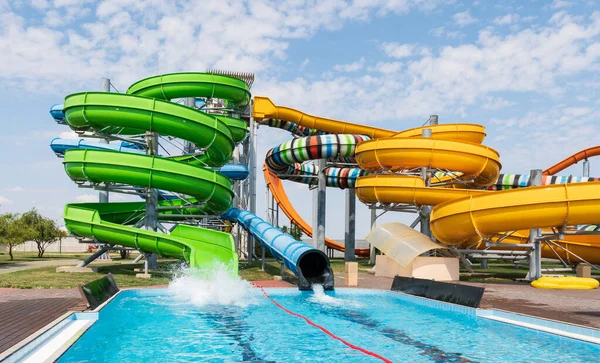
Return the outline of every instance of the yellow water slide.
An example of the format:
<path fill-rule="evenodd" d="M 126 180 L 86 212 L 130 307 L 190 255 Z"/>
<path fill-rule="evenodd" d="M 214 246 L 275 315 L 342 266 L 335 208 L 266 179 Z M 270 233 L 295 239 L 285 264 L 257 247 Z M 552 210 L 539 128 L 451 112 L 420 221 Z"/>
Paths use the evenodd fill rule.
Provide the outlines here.
<path fill-rule="evenodd" d="M 584 224 L 600 224 L 600 182 L 561 184 L 500 191 L 491 191 L 479 189 L 492 185 L 497 179 L 501 168 L 498 152 L 481 144 L 485 136 L 484 126 L 471 124 L 449 124 L 429 126 L 398 132 L 313 116 L 288 107 L 276 106 L 266 97 L 256 97 L 253 110 L 253 117 L 259 120 L 267 118 L 288 121 L 306 127 L 332 133 L 358 134 L 370 136 L 372 140 L 362 142 L 357 146 L 355 155 L 358 165 L 363 169 L 376 173 L 358 178 L 356 185 L 356 194 L 363 203 L 429 205 L 434 206 L 431 215 L 431 231 L 438 241 L 448 245 L 471 245 L 485 239 L 496 240 L 505 232 L 516 231 L 502 241 L 509 243 L 524 243 L 527 239 L 527 230 L 533 228 L 559 228 Z M 565 239 L 554 241 L 563 248 L 553 248 L 544 244 L 542 255 L 548 258 L 556 258 L 556 254 L 573 262 L 579 262 L 578 256 L 591 263 L 600 263 L 600 245 L 597 238 L 567 235 Z M 445 177 L 432 180 L 428 187 L 418 175 L 406 175 L 406 171 L 415 170 L 421 167 L 449 171 Z M 431 129 L 431 138 L 422 137 L 422 129 Z M 450 179 L 455 179 L 451 186 L 447 186 Z"/>

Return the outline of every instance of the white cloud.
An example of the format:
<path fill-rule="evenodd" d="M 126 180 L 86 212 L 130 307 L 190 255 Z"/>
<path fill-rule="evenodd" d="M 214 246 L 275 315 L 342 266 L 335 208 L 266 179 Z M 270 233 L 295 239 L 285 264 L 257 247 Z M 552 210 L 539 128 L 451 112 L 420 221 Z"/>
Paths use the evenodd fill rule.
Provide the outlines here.
<path fill-rule="evenodd" d="M 478 19 L 477 19 L 470 15 L 470 10 L 465 10 L 467 11 L 457 13 L 453 15 L 453 19 L 458 26 L 462 27 L 478 22 Z"/>
<path fill-rule="evenodd" d="M 65 131 L 60 133 L 59 136 L 60 138 L 65 139 L 79 139 L 82 137 L 75 132 L 71 130 L 72 131 Z"/>
<path fill-rule="evenodd" d="M 430 33 L 437 37 L 440 37 L 445 34 L 445 28 L 443 27 L 438 27 L 433 29 L 432 30 L 431 28 Z"/>
<path fill-rule="evenodd" d="M 20 186 L 16 186 L 11 188 L 6 188 L 5 191 L 17 193 L 20 192 L 25 192 L 25 188 L 24 188 Z"/>
<path fill-rule="evenodd" d="M 0 14 L 0 77 L 6 85 L 21 87 L 31 91 L 54 93 L 88 90 L 97 87 L 95 80 L 106 75 L 117 81 L 118 88 L 124 88 L 132 82 L 152 74 L 211 68 L 222 68 L 250 72 L 270 71 L 275 63 L 286 58 L 286 51 L 291 40 L 311 38 L 319 30 L 337 30 L 347 21 L 361 21 L 390 14 L 404 14 L 410 10 L 429 11 L 444 3 L 440 0 L 360 1 L 339 0 L 328 2 L 271 2 L 263 0 L 227 3 L 218 0 L 169 2 L 157 0 L 140 1 L 124 0 L 106 0 L 97 5 L 77 0 L 56 0 L 39 15 L 47 15 L 46 24 L 39 24 L 31 14 L 21 14 L 18 7 Z M 80 30 L 69 29 L 68 22 L 79 22 Z M 59 17 L 63 23 L 57 26 Z"/>
<path fill-rule="evenodd" d="M 31 0 L 31 5 L 35 8 L 43 10 L 51 6 L 49 2 L 46 0 Z"/>
<path fill-rule="evenodd" d="M 552 4 L 552 8 L 556 9 L 569 7 L 572 6 L 572 2 L 561 0 L 554 0 Z"/>
<path fill-rule="evenodd" d="M 306 57 L 302 63 L 301 62 L 300 69 L 303 70 L 310 62 L 311 61 L 307 58 Z"/>
<path fill-rule="evenodd" d="M 393 42 L 389 43 L 385 42 L 380 46 L 384 53 L 390 57 L 399 59 L 411 56 L 415 48 L 415 44 L 402 44 Z"/>
<path fill-rule="evenodd" d="M 99 198 L 98 195 L 90 194 L 84 194 L 76 196 L 75 201 L 76 202 L 98 202 Z"/>
<path fill-rule="evenodd" d="M 377 62 L 376 66 L 372 69 L 385 74 L 386 74 L 398 72 L 402 67 L 402 63 L 400 62 Z"/>
<path fill-rule="evenodd" d="M 0 206 L 4 205 L 8 205 L 13 204 L 13 202 L 12 200 L 1 195 L 0 196 Z"/>
<path fill-rule="evenodd" d="M 520 17 L 519 14 L 514 13 L 510 13 L 503 16 L 495 18 L 493 21 L 494 24 L 501 25 L 508 25 L 513 24 L 519 21 Z"/>
<path fill-rule="evenodd" d="M 511 106 L 515 104 L 515 102 L 510 101 L 500 97 L 498 97 L 489 96 L 485 98 L 485 102 L 482 107 L 483 108 L 489 110 L 498 110 Z"/>
<path fill-rule="evenodd" d="M 437 37 L 440 37 L 444 36 L 448 39 L 458 39 L 464 37 L 465 34 L 461 32 L 457 31 L 448 31 L 443 27 L 438 27 L 433 29 L 432 30 L 431 28 L 430 33 Z"/>
<path fill-rule="evenodd" d="M 365 62 L 365 58 L 361 57 L 359 60 L 349 64 L 338 64 L 334 65 L 333 70 L 339 72 L 355 72 L 361 70 L 364 66 Z"/>

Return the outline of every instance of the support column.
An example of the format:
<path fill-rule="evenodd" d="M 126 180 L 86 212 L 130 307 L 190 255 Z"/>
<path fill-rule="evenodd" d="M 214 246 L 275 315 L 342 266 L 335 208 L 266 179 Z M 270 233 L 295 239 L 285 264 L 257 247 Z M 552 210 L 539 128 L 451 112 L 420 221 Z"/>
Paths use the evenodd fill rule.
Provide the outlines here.
<path fill-rule="evenodd" d="M 158 213 L 157 214 L 158 198 L 158 191 L 153 188 L 148 188 L 147 191 L 145 207 L 145 216 L 144 223 L 147 230 L 157 231 Z M 158 135 L 154 132 L 147 131 L 145 135 L 147 147 L 147 154 L 154 156 L 158 154 Z M 148 274 L 148 269 L 154 269 L 158 267 L 157 258 L 159 257 L 154 253 L 149 253 L 145 255 L 145 266 L 144 264 L 145 274 Z"/>
<path fill-rule="evenodd" d="M 347 262 L 351 262 L 356 260 L 355 253 L 355 230 L 356 208 L 356 197 L 354 188 L 348 188 L 345 192 L 345 247 L 344 260 Z"/>
<path fill-rule="evenodd" d="M 585 177 L 589 177 L 590 175 L 590 164 L 588 159 L 585 159 L 583 163 L 583 176 Z"/>
<path fill-rule="evenodd" d="M 377 217 L 375 208 L 373 208 L 369 211 L 371 212 L 370 216 L 370 220 L 371 230 L 375 228 L 376 226 L 376 221 Z M 376 248 L 372 245 L 370 245 L 370 255 L 369 264 L 374 265 L 376 261 Z"/>
<path fill-rule="evenodd" d="M 106 78 L 101 78 L 101 91 L 104 92 L 110 92 L 110 79 Z M 99 191 L 99 202 L 102 203 L 108 203 L 109 201 L 109 192 L 107 191 Z M 104 139 L 99 139 L 100 144 L 101 143 L 107 143 L 108 145 L 108 141 Z"/>
<path fill-rule="evenodd" d="M 541 231 L 538 227 L 534 229 L 530 229 L 529 242 L 533 247 L 530 253 L 529 268 L 529 272 L 527 276 L 528 280 L 536 280 L 542 276 L 541 267 L 541 241 L 538 239 L 541 235 Z M 542 169 L 535 169 L 530 171 L 529 182 L 529 186 L 538 186 L 542 185 Z"/>
<path fill-rule="evenodd" d="M 420 207 L 419 213 L 420 215 L 420 232 L 428 237 L 432 238 L 430 227 L 430 221 L 431 207 L 425 205 Z M 421 178 L 423 179 L 426 186 L 430 186 L 430 182 L 429 167 L 421 167 Z M 422 138 L 432 138 L 432 129 L 422 129 Z M 430 123 L 431 125 L 434 121 L 437 125 L 437 116 L 433 114 L 430 118 Z M 435 118 L 435 121 L 432 120 Z"/>
<path fill-rule="evenodd" d="M 313 234 L 315 236 L 315 247 L 321 251 L 326 252 L 325 245 L 325 234 L 326 212 L 326 178 L 325 173 L 326 163 L 326 159 L 318 159 L 318 179 L 317 196 L 316 200 L 317 204 L 317 224 L 313 226 Z"/>
<path fill-rule="evenodd" d="M 249 169 L 250 173 L 249 178 L 249 204 L 250 212 L 256 215 L 256 144 L 256 124 L 254 118 L 251 117 L 249 124 L 250 131 L 249 138 Z M 248 263 L 251 263 L 253 258 L 254 252 L 254 240 L 251 234 L 248 233 L 247 246 L 247 251 L 248 255 L 247 259 Z"/>
<path fill-rule="evenodd" d="M 99 203 L 109 203 L 109 194 L 108 190 L 99 190 Z M 101 86 L 100 90 L 103 92 L 110 92 L 110 79 L 106 78 L 101 78 Z M 111 260 L 108 250 L 106 248 L 105 253 L 99 254 L 90 261 L 90 262 L 97 258 L 101 260 Z M 100 143 L 108 144 L 109 142 L 108 140 L 101 138 L 97 140 Z M 107 186 L 106 182 L 104 185 Z"/>
<path fill-rule="evenodd" d="M 184 141 L 184 153 L 187 154 L 192 154 L 194 150 L 194 144 L 188 141 Z M 195 98 L 193 97 L 187 97 L 189 98 L 184 98 L 184 105 L 188 107 L 196 109 L 195 108 Z"/>

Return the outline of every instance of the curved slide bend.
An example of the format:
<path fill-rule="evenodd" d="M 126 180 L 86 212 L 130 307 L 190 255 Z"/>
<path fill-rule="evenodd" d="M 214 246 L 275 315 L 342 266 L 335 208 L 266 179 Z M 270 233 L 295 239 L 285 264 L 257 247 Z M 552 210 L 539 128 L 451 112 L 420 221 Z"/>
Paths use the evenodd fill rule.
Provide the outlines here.
<path fill-rule="evenodd" d="M 434 235 L 439 241 L 449 245 L 458 245 L 475 243 L 483 237 L 492 238 L 502 232 L 533 228 L 560 227 L 564 225 L 593 224 L 600 222 L 600 183 L 594 182 L 577 184 L 551 185 L 495 192 L 475 189 L 455 189 L 439 187 L 427 187 L 419 177 L 389 173 L 359 177 L 356 183 L 356 194 L 363 203 L 403 203 L 419 205 L 434 205 L 431 216 L 431 228 Z M 364 141 L 357 146 L 355 156 L 359 166 L 369 172 L 396 171 L 425 166 L 460 172 L 460 177 L 469 188 L 479 188 L 491 186 L 498 178 L 501 166 L 498 153 L 493 149 L 480 145 L 485 135 L 483 126 L 466 124 L 427 126 L 433 133 L 432 138 L 421 138 L 421 128 L 408 130 L 400 133 L 311 116 L 290 108 L 276 106 L 266 98 L 256 97 L 253 114 L 255 118 L 279 119 L 332 133 L 356 133 L 370 136 L 374 140 Z M 593 263 L 600 262 L 600 250 L 596 248 L 583 248 L 581 256 Z M 588 246 L 575 242 L 561 241 L 570 250 Z M 555 258 L 554 252 L 546 249 L 545 257 Z"/>
<path fill-rule="evenodd" d="M 235 143 L 232 135 L 239 131 L 240 123 L 223 116 L 214 116 L 167 101 L 176 97 L 215 97 L 225 99 L 240 107 L 248 103 L 250 95 L 247 85 L 239 79 L 208 74 L 184 73 L 152 77 L 138 82 L 130 87 L 127 94 L 103 93 L 96 92 L 72 94 L 66 97 L 63 110 L 65 122 L 75 131 L 92 131 L 105 134 L 135 135 L 150 131 L 192 142 L 204 152 L 193 158 L 174 159 L 120 152 L 77 149 L 65 151 L 63 163 L 67 174 L 74 182 L 113 183 L 160 189 L 188 195 L 191 199 L 161 202 L 197 208 L 192 213 L 219 214 L 229 208 L 233 199 L 232 184 L 228 178 L 204 165 L 216 167 L 223 165 L 230 159 Z M 168 235 L 118 223 L 133 224 L 142 217 L 144 203 L 76 203 L 65 206 L 64 218 L 66 226 L 74 235 L 92 238 L 111 244 L 117 244 L 188 261 L 193 268 L 218 262 L 228 265 L 237 274 L 237 255 L 231 235 L 222 232 L 179 224 Z M 159 97 L 163 100 L 144 96 Z"/>
<path fill-rule="evenodd" d="M 298 213 L 293 207 L 284 189 L 280 179 L 276 175 L 269 171 L 266 165 L 263 168 L 263 170 L 266 184 L 272 193 L 277 203 L 286 216 L 306 234 L 312 238 L 312 230 L 310 226 Z M 344 245 L 328 238 L 325 238 L 325 245 L 330 248 L 344 252 Z M 356 255 L 360 257 L 368 257 L 370 252 L 369 249 L 361 249 L 359 248 L 355 250 Z"/>
<path fill-rule="evenodd" d="M 577 163 L 582 160 L 586 160 L 591 157 L 600 156 L 600 146 L 596 146 L 581 151 L 576 153 L 554 165 L 543 171 L 543 175 L 554 175 L 559 172 Z"/>

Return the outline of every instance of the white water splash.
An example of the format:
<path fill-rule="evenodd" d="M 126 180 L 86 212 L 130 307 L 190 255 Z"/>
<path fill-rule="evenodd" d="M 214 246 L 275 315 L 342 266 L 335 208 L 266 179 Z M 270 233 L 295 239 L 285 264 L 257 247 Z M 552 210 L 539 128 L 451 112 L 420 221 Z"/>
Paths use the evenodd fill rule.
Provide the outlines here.
<path fill-rule="evenodd" d="M 309 299 L 309 301 L 317 303 L 321 305 L 328 306 L 340 307 L 355 308 L 359 308 L 363 306 L 362 304 L 355 300 L 351 300 L 347 298 L 337 298 L 326 294 L 322 285 L 320 284 L 313 284 L 313 295 Z"/>
<path fill-rule="evenodd" d="M 199 270 L 201 269 L 182 268 L 169 285 L 168 290 L 171 295 L 178 301 L 196 306 L 217 305 L 228 305 L 241 307 L 245 307 L 253 304 L 257 304 L 260 297 L 260 291 L 257 291 L 248 281 L 240 279 L 239 276 L 233 276 L 227 267 L 222 264 L 217 264 L 213 268 Z"/>

